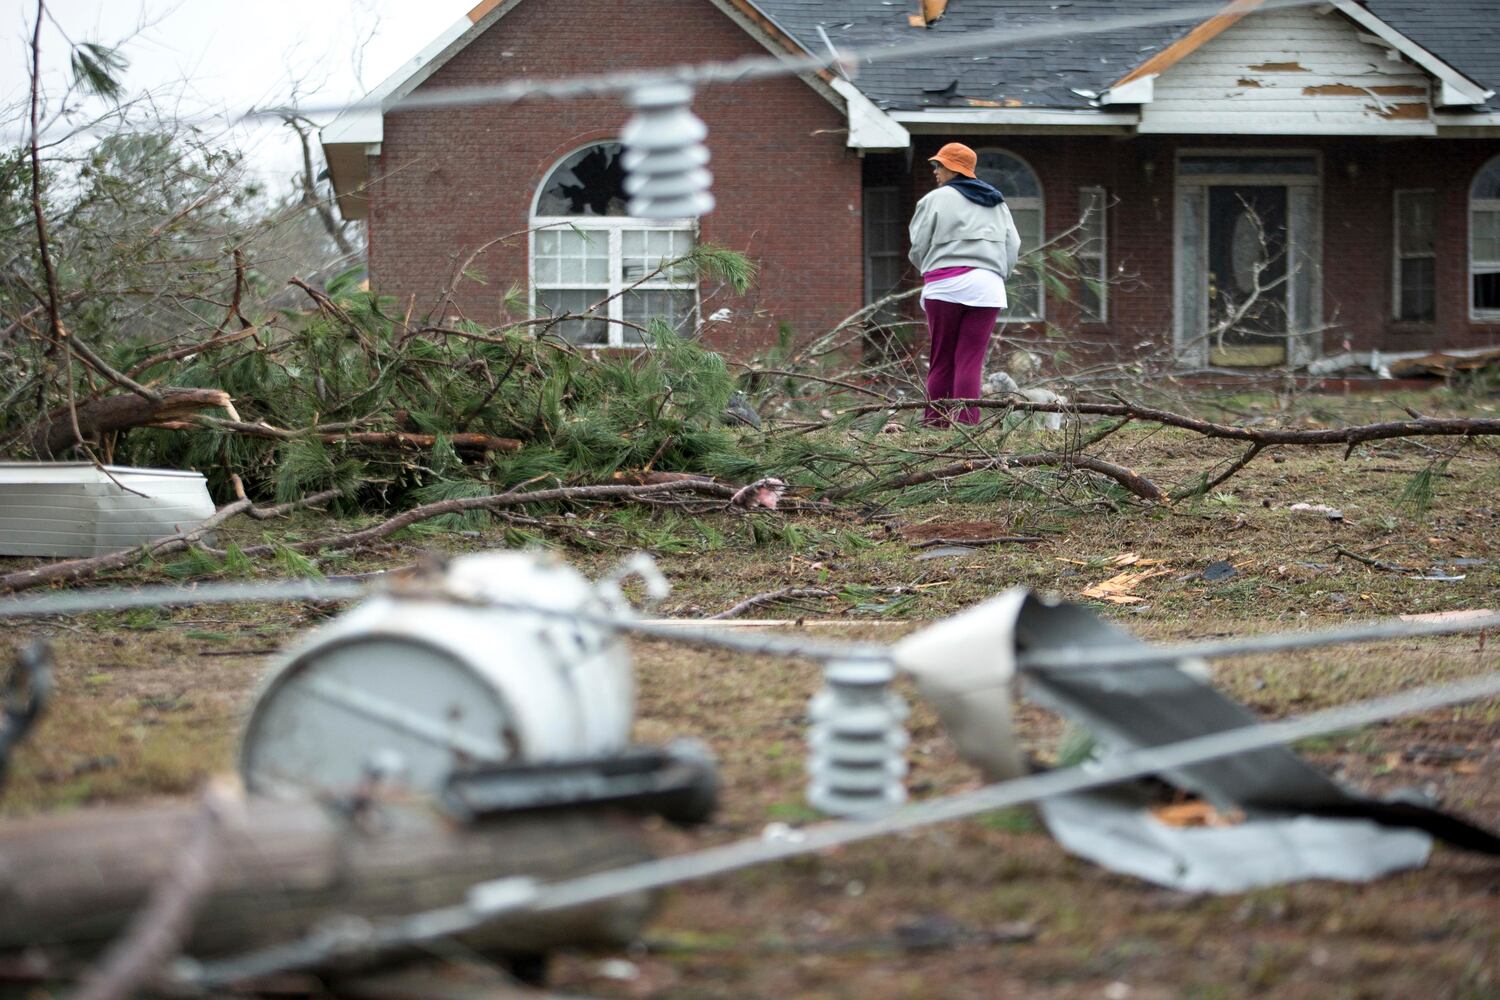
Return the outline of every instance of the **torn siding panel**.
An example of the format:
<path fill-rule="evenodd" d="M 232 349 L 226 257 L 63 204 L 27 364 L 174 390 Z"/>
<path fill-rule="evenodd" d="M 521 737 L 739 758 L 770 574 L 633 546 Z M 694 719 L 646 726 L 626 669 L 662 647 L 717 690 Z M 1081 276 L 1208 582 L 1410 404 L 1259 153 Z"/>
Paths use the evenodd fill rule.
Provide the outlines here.
<path fill-rule="evenodd" d="M 1239 22 L 1241 18 L 1257 9 L 1263 0 L 1236 0 L 1224 10 L 1200 24 L 1178 41 L 1155 55 L 1116 82 L 1110 89 L 1121 88 L 1134 81 L 1159 76 Z"/>
<path fill-rule="evenodd" d="M 1153 102 L 1142 109 L 1141 132 L 1173 132 L 1309 134 L 1425 134 L 1435 129 L 1431 116 L 1432 84 L 1425 71 L 1402 60 L 1390 59 L 1387 47 L 1368 43 L 1356 26 L 1337 13 L 1321 14 L 1306 8 L 1252 13 L 1158 77 Z"/>

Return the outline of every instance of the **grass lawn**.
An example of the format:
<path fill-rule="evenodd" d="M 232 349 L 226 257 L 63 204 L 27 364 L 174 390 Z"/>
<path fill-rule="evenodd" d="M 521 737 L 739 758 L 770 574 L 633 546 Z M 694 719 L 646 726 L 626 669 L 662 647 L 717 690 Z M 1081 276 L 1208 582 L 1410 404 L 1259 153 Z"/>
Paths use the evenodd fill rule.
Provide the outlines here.
<path fill-rule="evenodd" d="M 552 981 L 561 991 L 611 997 L 1018 997 L 1213 998 L 1500 997 L 1500 863 L 1439 848 L 1427 869 L 1360 886 L 1313 882 L 1230 897 L 1189 897 L 1112 874 L 1063 854 L 1028 811 L 1011 811 L 697 884 L 671 893 L 621 979 L 596 956 L 561 956 Z M 1329 626 L 1391 615 L 1500 606 L 1500 468 L 1493 443 L 1389 441 L 1342 451 L 1287 448 L 1265 455 L 1207 497 L 1151 509 L 1104 499 L 1086 484 L 1001 476 L 990 491 L 936 485 L 898 504 L 890 495 L 846 503 L 834 514 L 688 516 L 632 509 L 579 514 L 544 532 L 585 573 L 599 574 L 636 546 L 652 550 L 675 588 L 662 613 L 696 618 L 778 587 L 821 588 L 833 594 L 753 611 L 821 636 L 888 640 L 1014 585 L 1076 599 L 1138 558 L 1166 571 L 1135 584 L 1136 603 L 1099 608 L 1139 635 L 1166 641 Z M 50 713 L 17 752 L 0 814 L 8 817 L 193 791 L 208 773 L 229 768 L 247 700 L 280 646 L 331 613 L 306 607 L 254 606 L 102 614 L 3 629 L 5 655 L 38 632 L 55 642 L 59 683 Z M 698 736 L 719 754 L 725 785 L 721 815 L 707 830 L 657 833 L 663 852 L 755 835 L 769 822 L 801 823 L 815 818 L 803 803 L 805 704 L 818 682 L 814 665 L 636 642 L 640 741 Z M 1313 742 L 1302 749 L 1315 762 L 1355 787 L 1382 793 L 1415 786 L 1488 826 L 1500 828 L 1500 701 L 1446 710 Z M 1224 689 L 1270 718 L 1496 668 L 1495 644 L 1467 635 L 1226 661 L 1214 667 Z M 1183 433 L 1130 428 L 1110 439 L 1101 454 L 1170 487 L 1238 454 L 1238 449 Z M 913 798 L 974 787 L 978 775 L 957 758 L 932 714 L 909 691 Z M 514 527 L 464 534 L 413 534 L 321 568 L 331 574 L 408 564 L 424 549 L 459 552 L 520 541 Z M 946 555 L 917 541 L 963 535 L 1036 534 L 1042 540 Z M 1055 752 L 1059 720 L 1023 704 L 1020 729 L 1037 757 Z M 280 526 L 235 526 L 250 541 L 267 530 L 311 536 L 334 526 L 312 514 Z M 1338 508 L 1342 520 L 1289 509 L 1298 502 Z M 1201 571 L 1222 560 L 1235 572 L 1210 583 Z M 912 946 L 935 927 L 937 947 Z M 1414 579 L 1436 569 L 1459 580 Z"/>

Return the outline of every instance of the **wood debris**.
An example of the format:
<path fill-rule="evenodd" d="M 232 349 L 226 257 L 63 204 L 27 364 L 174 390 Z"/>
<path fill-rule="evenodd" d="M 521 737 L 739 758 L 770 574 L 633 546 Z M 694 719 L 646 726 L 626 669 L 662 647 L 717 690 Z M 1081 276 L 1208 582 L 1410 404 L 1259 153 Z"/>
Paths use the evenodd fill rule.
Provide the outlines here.
<path fill-rule="evenodd" d="M 1164 568 L 1146 568 L 1138 570 L 1127 570 L 1085 589 L 1082 593 L 1083 597 L 1123 605 L 1140 603 L 1145 599 L 1133 593 L 1139 585 L 1150 579 L 1168 574 L 1171 570 Z M 1154 564 L 1162 560 L 1152 560 Z"/>

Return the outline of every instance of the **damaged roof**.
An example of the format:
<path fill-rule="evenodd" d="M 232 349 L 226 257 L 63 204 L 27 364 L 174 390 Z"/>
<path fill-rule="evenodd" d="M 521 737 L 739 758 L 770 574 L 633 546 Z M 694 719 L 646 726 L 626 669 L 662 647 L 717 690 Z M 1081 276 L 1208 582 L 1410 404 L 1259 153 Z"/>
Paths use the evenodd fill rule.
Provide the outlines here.
<path fill-rule="evenodd" d="M 1093 107 L 1092 99 L 1153 55 L 1183 38 L 1203 20 L 1201 16 L 1177 22 L 1091 34 L 1065 34 L 1012 47 L 998 46 L 992 54 L 924 56 L 861 67 L 855 84 L 881 109 L 905 111 L 962 107 L 1027 107 L 1081 110 Z M 1168 13 L 1184 8 L 1184 0 L 950 0 L 944 16 L 923 29 L 907 23 L 913 6 L 908 0 L 754 0 L 757 7 L 809 52 L 826 52 L 819 27 L 837 48 L 886 47 L 915 40 L 1007 28 L 1022 30 L 1043 26 Z M 1495 0 L 1452 0 L 1438 5 L 1426 0 L 1365 0 L 1366 9 L 1462 73 L 1492 89 L 1500 89 L 1500 37 Z"/>
<path fill-rule="evenodd" d="M 1366 0 L 1365 7 L 1404 35 L 1489 89 L 1500 91 L 1500 6 L 1493 0 L 1447 0 L 1441 4 L 1427 0 Z M 1490 98 L 1487 110 L 1500 110 L 1500 98 Z"/>

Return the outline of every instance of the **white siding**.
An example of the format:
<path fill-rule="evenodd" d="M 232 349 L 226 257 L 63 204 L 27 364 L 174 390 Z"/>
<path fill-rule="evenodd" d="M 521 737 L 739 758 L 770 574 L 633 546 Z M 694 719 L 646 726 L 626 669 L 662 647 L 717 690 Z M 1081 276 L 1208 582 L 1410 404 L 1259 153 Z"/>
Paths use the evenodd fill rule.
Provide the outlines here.
<path fill-rule="evenodd" d="M 1155 82 L 1153 102 L 1142 107 L 1141 132 L 1187 132 L 1227 134 L 1435 134 L 1431 113 L 1431 81 L 1424 71 L 1402 60 L 1389 59 L 1387 47 L 1362 40 L 1362 31 L 1338 12 L 1319 14 L 1315 9 L 1296 8 L 1249 15 L 1160 75 Z"/>
<path fill-rule="evenodd" d="M 124 549 L 195 527 L 216 511 L 202 474 L 177 471 L 108 466 L 108 475 L 85 463 L 0 463 L 0 555 L 65 557 L 99 555 Z"/>

